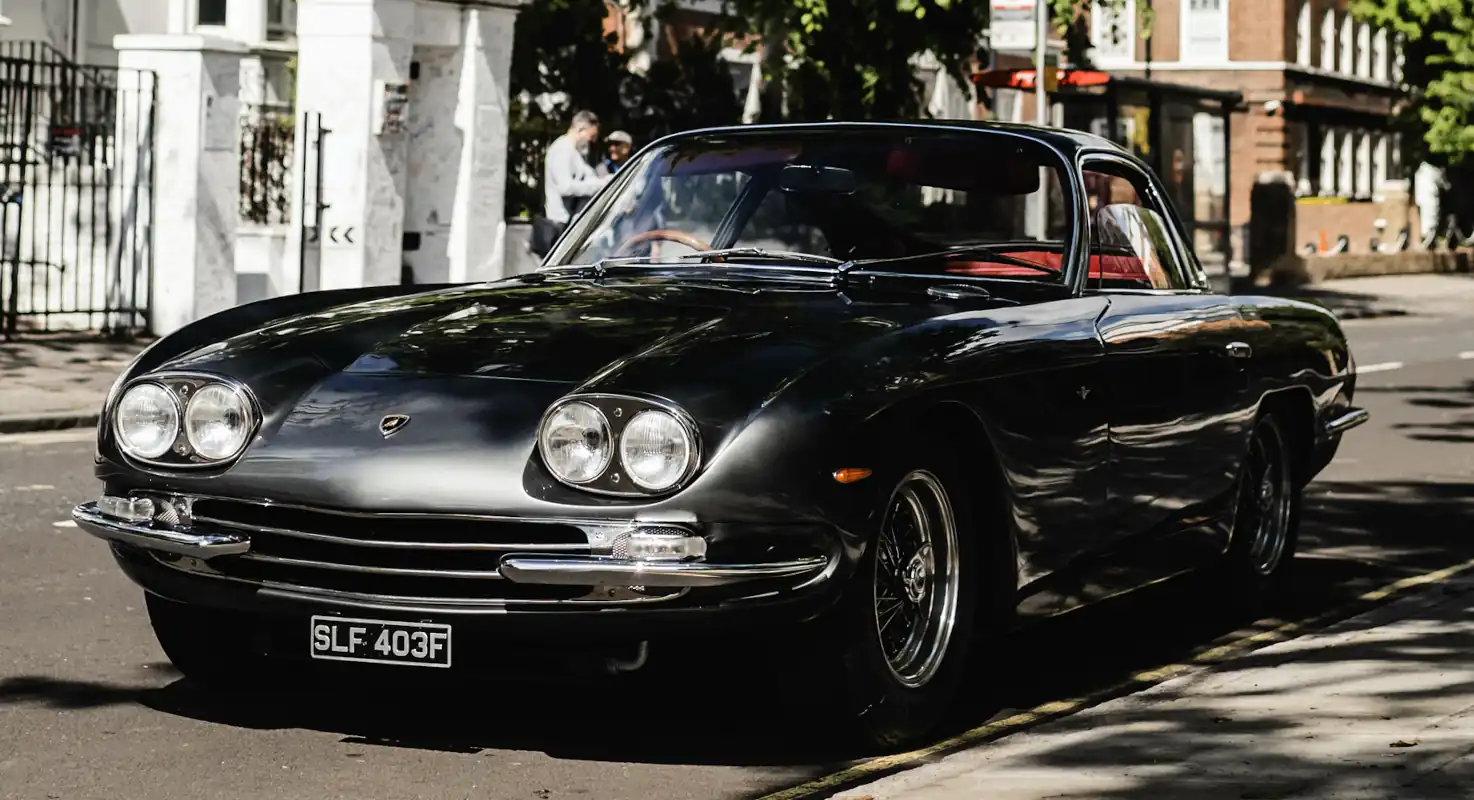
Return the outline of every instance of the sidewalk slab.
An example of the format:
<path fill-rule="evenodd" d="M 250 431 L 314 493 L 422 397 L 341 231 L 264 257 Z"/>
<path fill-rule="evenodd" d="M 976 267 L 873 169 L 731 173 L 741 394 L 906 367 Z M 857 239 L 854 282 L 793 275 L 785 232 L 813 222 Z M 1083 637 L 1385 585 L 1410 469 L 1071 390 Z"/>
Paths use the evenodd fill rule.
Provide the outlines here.
<path fill-rule="evenodd" d="M 1474 794 L 1474 580 L 1462 579 L 1340 623 L 1323 632 L 1276 644 L 1014 735 L 839 794 L 844 800 L 921 800 L 1081 798 L 1191 798 L 1195 800 L 1360 800 L 1406 798 L 1462 800 Z"/>
<path fill-rule="evenodd" d="M 120 373 L 147 344 L 149 340 L 107 341 L 94 334 L 30 334 L 16 341 L 0 342 L 0 434 L 94 425 L 107 392 Z"/>
<path fill-rule="evenodd" d="M 1408 316 L 1431 317 L 1466 317 L 1474 312 L 1474 274 L 1408 274 L 1335 279 L 1307 286 L 1285 287 L 1234 287 L 1238 293 L 1282 295 L 1322 305 L 1336 313 L 1342 320 L 1353 320 Z"/>

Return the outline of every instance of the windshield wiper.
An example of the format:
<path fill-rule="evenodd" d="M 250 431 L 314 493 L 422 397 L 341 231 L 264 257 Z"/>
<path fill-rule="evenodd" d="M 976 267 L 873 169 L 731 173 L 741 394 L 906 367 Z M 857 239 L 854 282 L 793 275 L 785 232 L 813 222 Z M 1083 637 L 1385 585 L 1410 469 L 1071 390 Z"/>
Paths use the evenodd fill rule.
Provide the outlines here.
<path fill-rule="evenodd" d="M 855 260 L 846 264 L 846 272 L 858 267 L 882 264 L 886 265 L 901 264 L 976 255 L 987 255 L 996 258 L 999 263 L 1029 268 L 1049 274 L 1060 274 L 1060 269 L 1013 257 L 987 246 L 975 245 L 945 250 L 920 253 L 904 256 Z"/>
<path fill-rule="evenodd" d="M 770 250 L 753 247 L 736 247 L 701 251 L 671 256 L 662 256 L 658 258 L 651 256 L 611 257 L 599 260 L 598 265 L 611 264 L 655 264 L 693 260 L 734 256 L 797 261 L 830 265 L 838 265 L 844 263 L 841 259 L 816 254 L 790 251 Z"/>

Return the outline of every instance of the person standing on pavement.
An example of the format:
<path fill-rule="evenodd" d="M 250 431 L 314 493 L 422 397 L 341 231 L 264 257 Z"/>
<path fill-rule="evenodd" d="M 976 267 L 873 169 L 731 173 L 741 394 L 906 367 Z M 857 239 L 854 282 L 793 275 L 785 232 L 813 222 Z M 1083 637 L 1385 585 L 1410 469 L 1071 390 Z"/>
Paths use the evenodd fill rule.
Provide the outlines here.
<path fill-rule="evenodd" d="M 609 180 L 609 176 L 600 176 L 588 160 L 589 147 L 598 139 L 599 123 L 597 115 L 584 109 L 575 114 L 568 130 L 552 142 L 545 153 L 543 184 L 545 199 L 544 215 L 540 220 L 534 220 L 533 251 L 539 255 L 544 255 L 584 203 Z"/>
<path fill-rule="evenodd" d="M 628 158 L 632 149 L 633 141 L 631 134 L 621 130 L 616 130 L 605 139 L 608 150 L 607 154 L 596 170 L 600 176 L 609 176 L 615 174 L 621 168 Z"/>

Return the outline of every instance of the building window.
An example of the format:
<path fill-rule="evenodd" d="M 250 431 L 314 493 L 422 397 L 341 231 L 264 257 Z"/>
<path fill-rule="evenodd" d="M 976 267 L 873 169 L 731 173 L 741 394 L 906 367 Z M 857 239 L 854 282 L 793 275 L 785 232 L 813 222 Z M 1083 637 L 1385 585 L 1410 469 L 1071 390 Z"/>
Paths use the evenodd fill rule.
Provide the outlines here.
<path fill-rule="evenodd" d="M 742 123 L 747 124 L 757 121 L 761 114 L 762 73 L 759 62 L 760 58 L 758 53 L 748 53 L 739 48 L 726 48 L 720 54 L 720 59 L 725 62 L 730 72 L 737 101 L 743 106 Z"/>
<path fill-rule="evenodd" d="M 1372 64 L 1372 77 L 1379 81 L 1386 81 L 1388 76 L 1388 58 L 1387 45 L 1388 33 L 1385 27 L 1377 30 L 1373 37 L 1371 58 Z"/>
<path fill-rule="evenodd" d="M 1374 193 L 1383 191 L 1388 179 L 1388 164 L 1387 151 L 1389 137 L 1384 133 L 1379 132 L 1372 135 L 1371 153 L 1372 167 L 1372 190 Z"/>
<path fill-rule="evenodd" d="M 1359 198 L 1370 198 L 1373 190 L 1372 184 L 1373 174 L 1372 142 L 1370 133 L 1364 131 L 1356 133 L 1356 174 L 1355 195 Z"/>
<path fill-rule="evenodd" d="M 1135 56 L 1135 11 L 1134 0 L 1125 0 L 1119 13 L 1107 4 L 1096 2 L 1091 7 L 1091 39 L 1095 60 L 1099 62 L 1121 61 L 1132 62 Z"/>
<path fill-rule="evenodd" d="M 1336 44 L 1335 39 L 1335 9 L 1328 9 L 1323 14 L 1320 36 L 1320 68 L 1327 71 L 1333 71 L 1335 67 Z"/>
<path fill-rule="evenodd" d="M 1334 129 L 1323 127 L 1320 131 L 1321 141 L 1321 161 L 1319 174 L 1316 183 L 1317 193 L 1323 196 L 1335 194 L 1336 171 L 1336 147 L 1338 138 Z"/>
<path fill-rule="evenodd" d="M 227 10 L 228 0 L 196 0 L 196 26 L 225 26 L 227 22 Z"/>
<path fill-rule="evenodd" d="M 295 0 L 267 0 L 266 7 L 266 29 L 269 39 L 278 40 L 288 38 L 295 28 L 296 4 Z"/>
<path fill-rule="evenodd" d="M 1371 78 L 1371 37 L 1370 26 L 1365 23 L 1359 23 L 1357 33 L 1356 56 L 1356 73 L 1360 78 Z"/>
<path fill-rule="evenodd" d="M 1187 0 L 1186 11 L 1182 19 L 1180 61 L 1223 62 L 1228 60 L 1228 0 Z"/>
<path fill-rule="evenodd" d="M 1296 62 L 1303 66 L 1308 66 L 1312 63 L 1311 6 L 1309 0 L 1302 0 L 1298 13 L 1296 35 Z"/>
<path fill-rule="evenodd" d="M 1354 33 L 1355 25 L 1350 14 L 1346 14 L 1341 21 L 1338 64 L 1340 72 L 1349 75 L 1354 73 L 1355 47 Z"/>

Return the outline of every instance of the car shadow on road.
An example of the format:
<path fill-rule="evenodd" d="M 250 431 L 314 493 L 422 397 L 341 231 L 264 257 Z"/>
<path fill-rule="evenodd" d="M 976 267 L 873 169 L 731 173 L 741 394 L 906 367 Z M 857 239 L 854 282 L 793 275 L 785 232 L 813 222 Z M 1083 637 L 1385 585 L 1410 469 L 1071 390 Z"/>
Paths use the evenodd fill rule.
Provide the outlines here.
<path fill-rule="evenodd" d="M 472 754 L 491 750 L 540 751 L 556 758 L 596 761 L 748 767 L 777 786 L 821 775 L 873 754 L 848 748 L 835 729 L 814 718 L 815 706 L 800 690 L 763 681 L 752 652 L 714 650 L 668 663 L 640 679 L 616 681 L 543 681 L 415 686 L 366 683 L 307 683 L 287 694 L 213 693 L 183 679 L 134 687 L 23 676 L 0 680 L 0 704 L 38 704 L 64 711 L 133 703 L 167 714 L 246 729 L 303 729 L 335 734 L 348 743 Z M 941 736 L 972 728 L 1003 714 L 1098 691 L 1144 670 L 1190 658 L 1197 651 L 1291 621 L 1315 618 L 1337 608 L 1353 613 L 1358 596 L 1398 578 L 1438 568 L 1474 555 L 1474 543 L 1449 543 L 1447 531 L 1458 530 L 1474 509 L 1474 484 L 1406 483 L 1314 484 L 1306 505 L 1305 548 L 1291 591 L 1262 618 L 1252 619 L 1193 579 L 1170 582 L 1038 625 L 982 657 L 995 664 L 992 696 L 975 690 L 958 707 Z M 1391 531 L 1397 532 L 1396 548 L 1374 549 Z M 1115 749 L 1131 750 L 1129 737 Z"/>

